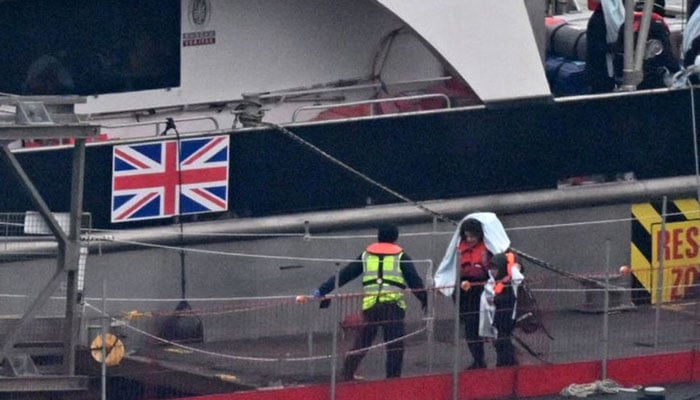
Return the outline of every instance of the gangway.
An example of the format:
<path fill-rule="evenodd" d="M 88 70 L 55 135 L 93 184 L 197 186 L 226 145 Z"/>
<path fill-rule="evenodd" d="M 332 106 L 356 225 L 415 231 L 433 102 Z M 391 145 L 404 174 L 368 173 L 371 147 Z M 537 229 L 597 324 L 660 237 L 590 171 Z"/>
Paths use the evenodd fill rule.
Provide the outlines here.
<path fill-rule="evenodd" d="M 80 122 L 74 112 L 75 103 L 86 102 L 85 98 L 74 96 L 6 96 L 0 98 L 0 106 L 15 106 L 15 115 L 0 115 L 0 144 L 2 156 L 30 198 L 32 204 L 41 216 L 58 243 L 57 267 L 50 279 L 31 302 L 18 322 L 12 326 L 3 338 L 0 350 L 0 359 L 3 363 L 5 376 L 0 377 L 0 392 L 26 393 L 39 392 L 60 392 L 86 390 L 88 385 L 88 377 L 75 375 L 76 345 L 78 337 L 78 316 L 76 311 L 78 302 L 77 283 L 81 244 L 80 231 L 81 224 L 84 178 L 85 146 L 86 139 L 99 135 L 99 126 Z M 8 147 L 14 140 L 39 139 L 74 138 L 71 178 L 70 220 L 67 231 L 60 225 L 30 178 Z M 27 352 L 17 349 L 16 345 L 24 328 L 36 319 L 38 311 L 44 306 L 64 278 L 66 283 L 66 304 L 62 332 L 62 363 L 60 372 L 55 375 L 42 375 Z"/>

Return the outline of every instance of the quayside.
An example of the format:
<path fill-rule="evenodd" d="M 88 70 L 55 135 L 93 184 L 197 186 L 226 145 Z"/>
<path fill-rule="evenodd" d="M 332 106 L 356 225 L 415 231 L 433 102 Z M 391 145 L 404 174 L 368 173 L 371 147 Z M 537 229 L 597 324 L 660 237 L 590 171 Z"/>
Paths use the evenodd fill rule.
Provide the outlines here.
<path fill-rule="evenodd" d="M 700 186 L 697 138 L 697 86 L 601 93 L 561 93 L 548 74 L 546 61 L 570 42 L 567 31 L 581 44 L 585 5 L 541 0 L 424 1 L 414 0 L 129 1 L 123 10 L 110 2 L 78 9 L 68 1 L 0 1 L 0 19 L 13 39 L 1 43 L 40 43 L 15 47 L 0 43 L 0 56 L 15 49 L 0 86 L 0 181 L 3 185 L 0 207 L 0 397 L 16 399 L 348 399 L 352 398 L 473 399 L 554 396 L 569 384 L 611 379 L 620 387 L 680 384 L 692 387 L 700 380 L 697 347 Z M 477 210 L 497 213 L 521 258 L 527 281 L 537 301 L 544 329 L 517 333 L 518 367 L 496 368 L 493 346 L 487 344 L 487 370 L 466 371 L 471 361 L 452 299 L 439 294 L 432 280 L 458 220 Z M 401 242 L 428 288 L 427 311 L 408 295 L 403 377 L 384 379 L 385 347 L 375 340 L 352 383 L 340 381 L 342 361 L 356 334 L 362 289 L 357 281 L 336 290 L 327 309 L 315 301 L 298 304 L 297 296 L 306 296 L 376 239 L 376 226 L 387 221 L 399 225 Z M 681 44 L 683 9 L 668 3 L 666 16 L 676 48 Z M 44 68 L 58 72 L 57 61 L 66 69 L 53 77 L 64 87 L 48 90 L 35 85 Z M 72 14 L 81 16 L 69 27 L 60 24 Z M 554 17 L 567 26 L 555 35 Z M 24 30 L 41 25 L 45 35 Z M 69 45 L 90 42 L 78 52 Z"/>

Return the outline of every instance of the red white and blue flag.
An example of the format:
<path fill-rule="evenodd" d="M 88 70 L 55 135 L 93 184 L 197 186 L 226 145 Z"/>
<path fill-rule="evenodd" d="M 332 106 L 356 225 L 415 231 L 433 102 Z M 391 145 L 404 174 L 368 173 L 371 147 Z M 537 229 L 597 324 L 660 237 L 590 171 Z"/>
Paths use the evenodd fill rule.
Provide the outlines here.
<path fill-rule="evenodd" d="M 229 137 L 224 135 L 204 138 L 181 139 L 178 147 L 178 141 L 174 140 L 114 146 L 113 151 L 112 195 L 111 218 L 112 223 L 168 217 L 178 215 L 225 211 L 228 207 Z"/>

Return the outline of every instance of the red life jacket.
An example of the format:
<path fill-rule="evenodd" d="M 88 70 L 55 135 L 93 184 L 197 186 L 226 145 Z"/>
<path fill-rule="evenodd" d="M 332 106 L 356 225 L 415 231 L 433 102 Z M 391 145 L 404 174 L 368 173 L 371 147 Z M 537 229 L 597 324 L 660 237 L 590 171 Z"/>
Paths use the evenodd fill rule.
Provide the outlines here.
<path fill-rule="evenodd" d="M 491 255 L 486 248 L 484 243 L 480 242 L 470 247 L 466 242 L 462 241 L 459 245 L 459 261 L 461 277 L 465 278 L 472 282 L 484 281 L 488 280 L 488 272 L 487 267 L 491 257 Z"/>
<path fill-rule="evenodd" d="M 633 28 L 634 32 L 638 32 L 640 28 L 643 12 L 635 11 L 634 14 L 633 24 Z M 660 14 L 652 12 L 651 15 L 651 23 L 662 23 L 668 32 L 669 30 L 668 26 L 664 18 Z"/>

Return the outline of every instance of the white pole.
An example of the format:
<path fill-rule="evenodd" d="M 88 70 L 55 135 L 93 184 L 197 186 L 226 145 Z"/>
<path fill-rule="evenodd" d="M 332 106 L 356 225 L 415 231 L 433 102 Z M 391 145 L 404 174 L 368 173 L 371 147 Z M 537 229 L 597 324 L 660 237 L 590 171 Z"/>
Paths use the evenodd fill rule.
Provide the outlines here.
<path fill-rule="evenodd" d="M 434 268 L 433 262 L 431 260 L 426 277 L 426 286 L 427 290 L 426 295 L 428 303 L 427 314 L 425 316 L 427 320 L 427 341 L 428 363 L 428 372 L 433 373 L 434 355 L 434 325 L 435 315 L 434 311 L 435 303 L 435 285 L 433 280 Z M 433 217 L 432 226 L 432 232 L 430 244 L 431 254 L 435 255 L 437 251 L 437 242 L 436 238 L 438 226 L 438 221 L 437 217 Z"/>
<path fill-rule="evenodd" d="M 605 256 L 605 260 L 606 258 L 604 275 L 605 283 L 603 314 L 603 334 L 602 341 L 603 339 L 602 358 L 602 378 L 603 380 L 607 379 L 607 365 L 609 354 L 609 302 L 610 292 L 609 294 L 610 286 L 609 282 L 610 262 L 610 240 L 606 239 Z"/>
<path fill-rule="evenodd" d="M 461 309 L 460 305 L 461 293 L 461 284 L 459 276 L 459 271 L 455 275 L 455 281 L 454 288 L 455 292 L 454 333 L 453 371 L 452 372 L 452 400 L 459 400 L 458 395 L 458 390 L 459 382 L 458 378 L 460 357 L 461 352 L 460 349 L 460 334 L 459 330 L 460 326 L 460 313 Z"/>
<path fill-rule="evenodd" d="M 337 300 L 333 312 L 334 317 L 333 321 L 332 342 L 332 348 L 331 381 L 331 400 L 336 400 L 336 389 L 337 381 L 336 377 L 338 354 L 337 355 L 338 341 L 338 322 L 340 319 L 340 305 Z M 336 270 L 335 281 L 335 290 L 337 291 L 339 288 L 339 276 L 340 272 Z"/>
<path fill-rule="evenodd" d="M 101 399 L 106 400 L 106 358 L 107 354 L 106 349 L 107 320 L 106 305 L 106 281 L 103 275 L 102 282 L 102 323 L 101 330 L 102 342 L 101 351 L 102 355 L 101 362 Z"/>
<path fill-rule="evenodd" d="M 660 315 L 663 296 L 663 276 L 666 241 L 666 225 L 667 203 L 667 197 L 664 195 L 662 205 L 662 222 L 659 242 L 657 279 L 656 292 L 655 318 L 654 341 L 654 347 L 658 346 L 659 335 Z"/>

